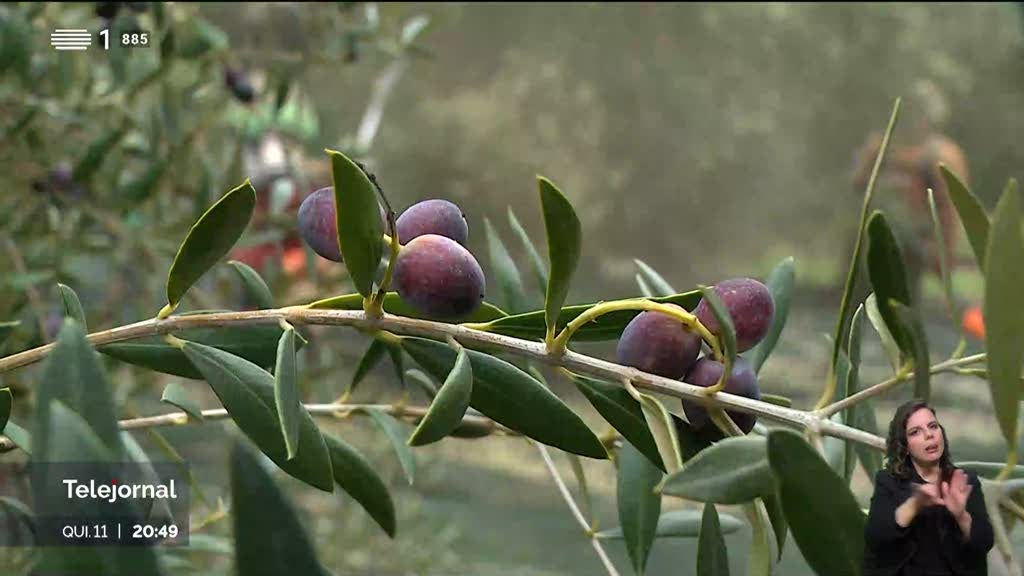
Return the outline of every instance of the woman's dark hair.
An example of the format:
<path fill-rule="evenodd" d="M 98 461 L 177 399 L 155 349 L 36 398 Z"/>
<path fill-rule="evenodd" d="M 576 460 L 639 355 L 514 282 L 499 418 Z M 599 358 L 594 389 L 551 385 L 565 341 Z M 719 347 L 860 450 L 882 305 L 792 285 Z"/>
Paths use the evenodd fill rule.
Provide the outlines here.
<path fill-rule="evenodd" d="M 926 401 L 919 399 L 912 399 L 899 406 L 890 424 L 886 447 L 886 468 L 893 476 L 907 481 L 911 477 L 913 464 L 909 453 L 906 429 L 907 421 L 918 410 L 924 408 L 930 410 L 934 416 L 936 411 Z M 939 461 L 940 471 L 940 481 L 950 480 L 955 469 L 950 454 L 948 436 L 943 425 L 938 424 L 943 433 L 944 449 Z"/>

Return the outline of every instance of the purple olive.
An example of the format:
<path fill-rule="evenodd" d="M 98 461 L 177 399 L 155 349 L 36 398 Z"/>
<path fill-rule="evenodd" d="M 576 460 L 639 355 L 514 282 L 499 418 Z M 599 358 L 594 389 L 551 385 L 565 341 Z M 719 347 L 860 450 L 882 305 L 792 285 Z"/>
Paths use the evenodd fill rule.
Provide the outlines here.
<path fill-rule="evenodd" d="M 667 314 L 653 311 L 645 311 L 636 316 L 625 328 L 618 342 L 617 351 L 618 363 L 667 378 L 677 379 L 686 374 L 698 356 L 701 346 L 701 339 L 699 335 L 691 331 L 677 319 Z M 682 311 L 682 308 L 673 304 L 668 304 Z"/>
<path fill-rule="evenodd" d="M 433 234 L 416 237 L 401 249 L 396 260 L 394 272 L 394 286 L 401 298 L 407 303 L 426 315 L 440 319 L 453 319 L 469 315 L 481 305 L 485 292 L 485 278 L 479 263 L 469 251 L 450 238 Z"/>
<path fill-rule="evenodd" d="M 760 400 L 761 396 L 757 377 L 750 363 L 741 357 L 737 357 L 734 362 L 731 373 L 724 387 L 723 392 Z M 716 384 L 724 371 L 724 364 L 706 357 L 701 357 L 683 380 L 687 383 L 707 388 Z M 710 435 L 717 439 L 725 437 L 710 419 L 705 408 L 697 402 L 682 400 L 683 408 L 692 428 L 699 431 L 707 427 Z M 732 410 L 725 411 L 745 434 L 752 430 L 757 420 L 756 415 Z"/>
<path fill-rule="evenodd" d="M 396 220 L 396 225 L 400 242 L 406 244 L 418 237 L 429 234 L 433 234 L 447 237 L 465 246 L 468 240 L 468 224 L 460 208 L 452 202 L 440 199 L 433 199 L 416 203 L 404 211 Z"/>
<path fill-rule="evenodd" d="M 319 255 L 329 260 L 337 262 L 343 262 L 337 235 L 336 209 L 333 185 L 315 191 L 304 199 L 298 212 L 299 231 L 305 242 Z M 379 207 L 381 216 L 382 226 L 386 233 L 386 217 L 383 207 Z"/>
<path fill-rule="evenodd" d="M 737 352 L 743 352 L 750 349 L 763 339 L 771 325 L 774 315 L 774 301 L 768 288 L 759 281 L 748 278 L 736 278 L 723 281 L 715 285 L 713 289 L 723 303 L 731 318 L 735 329 L 737 348 Z M 703 298 L 694 311 L 694 313 L 703 325 L 716 335 L 720 335 L 720 327 L 711 307 Z"/>

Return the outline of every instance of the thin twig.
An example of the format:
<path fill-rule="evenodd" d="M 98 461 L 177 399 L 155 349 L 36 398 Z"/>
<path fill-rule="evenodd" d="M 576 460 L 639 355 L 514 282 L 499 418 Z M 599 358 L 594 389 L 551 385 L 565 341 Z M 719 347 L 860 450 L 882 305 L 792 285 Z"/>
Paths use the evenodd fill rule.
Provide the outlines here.
<path fill-rule="evenodd" d="M 344 418 L 360 410 L 377 409 L 398 417 L 404 417 L 416 420 L 425 417 L 428 407 L 413 407 L 394 404 L 334 404 L 304 404 L 306 410 L 311 416 Z M 151 429 L 156 427 L 179 426 L 202 423 L 183 412 L 178 411 L 154 416 L 125 419 L 118 422 L 121 430 Z M 505 427 L 486 417 L 473 415 L 465 415 L 462 421 L 464 425 L 469 425 L 483 430 L 502 433 L 511 436 L 521 436 L 521 434 Z M 231 415 L 223 408 L 202 410 L 203 421 L 227 419 Z M 18 447 L 11 439 L 5 436 L 0 436 L 0 452 L 10 451 Z"/>
<path fill-rule="evenodd" d="M 289 308 L 179 316 L 172 316 L 162 320 L 154 319 L 91 334 L 88 339 L 95 346 L 176 332 L 184 329 L 247 325 L 277 324 L 279 318 L 286 318 L 291 324 L 346 325 L 361 329 L 381 329 L 400 334 L 439 339 L 451 335 L 464 344 L 500 349 L 595 377 L 618 382 L 625 378 L 631 379 L 638 387 L 676 397 L 695 400 L 708 399 L 724 408 L 766 417 L 776 421 L 815 429 L 820 432 L 884 449 L 884 439 L 851 427 L 820 419 L 811 413 L 723 392 L 707 396 L 705 388 L 643 372 L 600 359 L 569 351 L 557 358 L 548 354 L 543 342 L 532 342 L 455 325 L 386 314 L 381 319 L 371 320 L 361 311 L 314 309 L 302 307 Z M 0 373 L 42 360 L 55 347 L 51 344 L 0 359 Z"/>
<path fill-rule="evenodd" d="M 247 325 L 277 324 L 281 317 L 293 324 L 322 325 L 345 325 L 364 330 L 385 330 L 398 334 L 440 339 L 452 336 L 468 347 L 480 347 L 510 352 L 555 366 L 559 366 L 590 376 L 617 383 L 628 377 L 637 387 L 683 399 L 708 400 L 710 404 L 731 410 L 753 414 L 783 423 L 812 429 L 820 433 L 872 446 L 881 451 L 885 448 L 884 438 L 845 425 L 822 419 L 813 413 L 781 406 L 724 392 L 707 395 L 707 388 L 643 372 L 607 361 L 570 351 L 556 357 L 549 354 L 543 342 L 533 342 L 456 325 L 387 314 L 378 319 L 369 319 L 363 311 L 316 309 L 299 306 L 277 309 L 173 316 L 160 320 L 152 319 L 91 334 L 88 339 L 95 346 L 176 332 L 186 329 Z M 54 348 L 50 344 L 0 359 L 0 373 L 40 361 Z"/>
<path fill-rule="evenodd" d="M 914 371 L 904 371 L 890 378 L 814 412 L 826 419 L 837 412 L 859 403 L 871 397 L 881 394 L 900 383 L 914 378 Z M 955 372 L 959 367 L 985 361 L 987 357 L 984 352 L 967 357 L 945 361 L 930 367 L 930 374 L 937 374 L 945 372 Z"/>
<path fill-rule="evenodd" d="M 588 536 L 592 545 L 610 576 L 619 576 L 618 572 L 603 548 L 602 544 L 595 536 L 592 528 L 586 520 L 563 479 L 555 466 L 546 447 L 539 443 L 534 442 L 540 453 L 549 472 L 552 476 L 560 493 L 570 509 L 577 522 Z"/>

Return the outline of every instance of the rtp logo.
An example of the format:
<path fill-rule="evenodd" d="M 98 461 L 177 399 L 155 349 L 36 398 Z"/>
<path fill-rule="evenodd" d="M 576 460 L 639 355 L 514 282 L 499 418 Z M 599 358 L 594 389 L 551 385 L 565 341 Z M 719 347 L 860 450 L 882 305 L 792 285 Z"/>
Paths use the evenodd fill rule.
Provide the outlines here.
<path fill-rule="evenodd" d="M 91 33 L 85 29 L 56 29 L 50 36 L 50 44 L 57 50 L 85 50 L 91 45 L 92 39 Z"/>

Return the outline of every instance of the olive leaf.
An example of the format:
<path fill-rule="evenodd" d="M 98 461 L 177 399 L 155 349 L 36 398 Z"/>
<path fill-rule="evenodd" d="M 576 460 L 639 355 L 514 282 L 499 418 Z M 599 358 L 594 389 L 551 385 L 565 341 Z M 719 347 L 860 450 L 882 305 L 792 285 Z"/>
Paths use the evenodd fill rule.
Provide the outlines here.
<path fill-rule="evenodd" d="M 370 297 L 383 254 L 382 239 L 384 232 L 380 219 L 380 210 L 375 187 L 361 167 L 342 153 L 334 150 L 327 150 L 331 160 L 335 199 L 338 240 L 343 259 L 357 291 L 365 298 Z"/>
<path fill-rule="evenodd" d="M 983 310 L 986 331 L 985 338 L 991 396 L 1000 428 L 1012 451 L 1018 444 L 1018 419 L 1021 390 L 1021 368 L 1024 361 L 1024 309 L 1020 301 L 1020 290 L 1024 283 L 1024 239 L 1021 232 L 1022 218 L 1020 195 L 1015 181 L 1011 180 L 994 211 L 985 260 L 985 296 Z"/>
<path fill-rule="evenodd" d="M 547 236 L 550 267 L 545 302 L 546 340 L 551 341 L 554 337 L 557 323 L 579 260 L 581 249 L 581 224 L 570 202 L 554 184 L 544 177 L 538 177 L 541 202 Z"/>
<path fill-rule="evenodd" d="M 250 222 L 256 203 L 256 191 L 247 179 L 244 183 L 228 192 L 206 211 L 193 226 L 179 248 L 168 274 L 167 288 L 168 305 L 159 314 L 163 319 L 176 309 L 187 290 L 235 245 Z"/>

